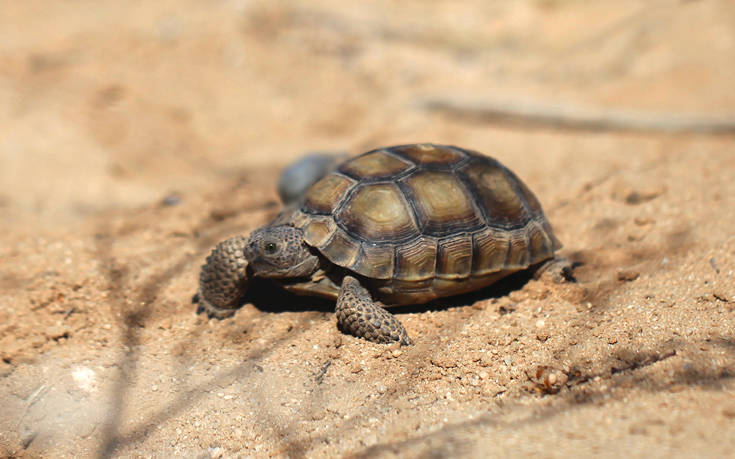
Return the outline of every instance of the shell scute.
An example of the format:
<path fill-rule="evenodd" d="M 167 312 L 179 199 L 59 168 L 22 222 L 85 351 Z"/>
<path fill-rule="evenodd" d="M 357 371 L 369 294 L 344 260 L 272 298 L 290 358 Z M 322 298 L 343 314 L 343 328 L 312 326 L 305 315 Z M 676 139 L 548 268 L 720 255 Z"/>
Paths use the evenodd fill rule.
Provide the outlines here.
<path fill-rule="evenodd" d="M 513 177 L 506 173 L 506 169 L 496 161 L 482 160 L 485 158 L 476 158 L 461 169 L 471 186 L 480 206 L 484 212 L 489 226 L 509 229 L 523 227 L 531 219 L 531 214 L 526 208 L 523 201 L 519 196 L 514 185 Z"/>
<path fill-rule="evenodd" d="M 475 276 L 483 275 L 490 272 L 498 271 L 504 268 L 510 242 L 510 238 L 507 232 L 489 228 L 481 232 L 473 235 L 473 246 L 472 275 Z"/>
<path fill-rule="evenodd" d="M 389 244 L 376 244 L 363 242 L 357 259 L 350 269 L 364 276 L 375 279 L 390 279 L 394 276 L 395 248 Z"/>
<path fill-rule="evenodd" d="M 470 232 L 480 229 L 484 224 L 482 215 L 478 212 L 473 204 L 473 197 L 456 175 L 450 172 L 438 171 L 419 171 L 406 178 L 403 182 L 403 188 L 409 196 L 416 212 L 417 219 L 423 233 L 432 236 L 442 236 L 460 231 Z"/>
<path fill-rule="evenodd" d="M 304 209 L 308 212 L 312 213 L 329 214 L 339 205 L 349 189 L 354 185 L 355 181 L 347 177 L 333 173 L 328 175 L 310 187 L 305 196 Z"/>
<path fill-rule="evenodd" d="M 419 238 L 407 244 L 397 247 L 396 252 L 396 262 L 394 278 L 402 280 L 418 281 L 428 279 L 435 277 L 437 254 L 437 246 L 436 241 L 430 238 Z"/>
<path fill-rule="evenodd" d="M 473 242 L 471 235 L 461 235 L 438 241 L 438 247 L 437 270 L 437 276 L 446 279 L 463 279 L 469 277 L 472 270 Z"/>
<path fill-rule="evenodd" d="M 389 151 L 405 158 L 417 164 L 422 165 L 449 166 L 458 162 L 465 158 L 465 153 L 455 148 L 430 144 L 413 144 L 411 145 L 403 145 L 390 148 Z"/>
<path fill-rule="evenodd" d="M 510 243 L 504 266 L 507 269 L 521 269 L 530 265 L 529 246 L 526 229 L 523 229 L 510 232 Z"/>
<path fill-rule="evenodd" d="M 338 228 L 329 240 L 322 246 L 321 251 L 329 260 L 338 265 L 346 267 L 351 266 L 357 261 L 360 248 L 360 244 L 342 230 Z"/>
<path fill-rule="evenodd" d="M 321 249 L 331 238 L 337 228 L 336 224 L 332 218 L 326 217 L 320 218 L 316 217 L 309 220 L 303 227 L 304 235 L 304 240 L 310 245 Z"/>
<path fill-rule="evenodd" d="M 395 183 L 375 183 L 358 187 L 341 208 L 335 214 L 336 221 L 350 234 L 361 240 L 368 242 L 388 241 L 393 242 L 410 239 L 419 235 L 419 231 L 413 219 L 411 209 L 404 195 Z"/>
<path fill-rule="evenodd" d="M 341 172 L 359 179 L 382 179 L 395 176 L 413 167 L 411 163 L 380 150 L 377 150 L 357 157 L 344 163 L 338 170 Z"/>

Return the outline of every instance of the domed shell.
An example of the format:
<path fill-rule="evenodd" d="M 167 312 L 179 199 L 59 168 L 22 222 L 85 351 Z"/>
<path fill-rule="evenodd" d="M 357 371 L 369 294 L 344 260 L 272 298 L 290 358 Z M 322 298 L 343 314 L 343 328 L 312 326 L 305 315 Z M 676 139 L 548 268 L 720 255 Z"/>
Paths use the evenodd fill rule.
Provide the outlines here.
<path fill-rule="evenodd" d="M 303 229 L 306 242 L 317 249 L 333 263 L 369 278 L 415 282 L 438 278 L 457 280 L 486 276 L 502 271 L 515 271 L 550 258 L 560 246 L 535 196 L 512 172 L 492 158 L 456 147 L 428 144 L 416 144 L 373 150 L 345 162 L 310 188 L 293 220 L 294 225 Z"/>

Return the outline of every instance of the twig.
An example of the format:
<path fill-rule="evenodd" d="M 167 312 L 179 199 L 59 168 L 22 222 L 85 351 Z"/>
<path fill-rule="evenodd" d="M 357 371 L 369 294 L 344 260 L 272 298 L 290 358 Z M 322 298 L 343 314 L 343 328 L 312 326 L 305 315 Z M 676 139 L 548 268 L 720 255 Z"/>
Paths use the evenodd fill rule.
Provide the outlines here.
<path fill-rule="evenodd" d="M 527 100 L 499 99 L 474 99 L 451 97 L 427 97 L 418 103 L 421 108 L 490 123 L 507 123 L 543 126 L 562 129 L 601 131 L 630 131 L 676 133 L 727 134 L 735 134 L 735 115 L 718 117 L 699 115 L 670 114 L 578 106 L 563 104 L 550 104 Z"/>
<path fill-rule="evenodd" d="M 316 379 L 317 384 L 321 384 L 326 373 L 329 367 L 331 366 L 332 362 L 331 360 L 328 360 L 320 369 L 315 376 L 315 381 Z"/>

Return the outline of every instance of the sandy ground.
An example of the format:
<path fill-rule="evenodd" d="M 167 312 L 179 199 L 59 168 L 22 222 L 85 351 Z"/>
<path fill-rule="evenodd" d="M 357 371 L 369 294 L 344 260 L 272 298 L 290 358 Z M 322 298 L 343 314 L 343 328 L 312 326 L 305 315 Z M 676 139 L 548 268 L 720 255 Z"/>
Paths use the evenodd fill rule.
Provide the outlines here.
<path fill-rule="evenodd" d="M 542 457 L 732 457 L 735 442 L 735 136 L 575 130 L 475 120 L 428 111 L 419 102 L 433 96 L 497 98 L 676 114 L 735 114 L 735 4 L 731 1 L 439 1 L 363 2 L 348 8 L 338 1 L 57 1 L 27 0 L 0 4 L 0 279 L 0 456 L 21 457 L 322 457 L 472 457 L 532 455 Z M 206 320 L 192 303 L 200 265 L 215 242 L 266 223 L 280 208 L 274 188 L 280 168 L 301 154 L 316 150 L 359 152 L 385 145 L 429 141 L 459 145 L 489 153 L 514 170 L 537 194 L 564 247 L 561 253 L 577 262 L 576 283 L 554 285 L 519 275 L 477 294 L 397 311 L 416 345 L 402 348 L 379 346 L 338 333 L 329 303 L 266 292 L 225 321 Z"/>

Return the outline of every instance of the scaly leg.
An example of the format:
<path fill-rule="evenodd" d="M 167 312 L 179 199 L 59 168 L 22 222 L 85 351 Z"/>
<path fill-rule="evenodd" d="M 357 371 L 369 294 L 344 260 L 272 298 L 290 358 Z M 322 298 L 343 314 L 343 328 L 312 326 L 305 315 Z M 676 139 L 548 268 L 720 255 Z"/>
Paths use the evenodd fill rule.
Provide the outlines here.
<path fill-rule="evenodd" d="M 376 343 L 388 343 L 397 341 L 402 345 L 409 345 L 413 344 L 404 327 L 395 317 L 374 301 L 368 291 L 360 285 L 358 280 L 350 276 L 345 276 L 342 283 L 340 292 L 337 300 L 336 313 L 339 330 Z"/>
<path fill-rule="evenodd" d="M 199 289 L 197 295 L 200 304 L 210 317 L 224 318 L 232 316 L 241 305 L 249 283 L 247 272 L 248 263 L 244 256 L 244 251 L 247 240 L 244 236 L 236 236 L 219 243 L 208 257 L 200 272 Z"/>
<path fill-rule="evenodd" d="M 570 281 L 574 281 L 573 271 L 574 265 L 571 261 L 558 255 L 553 258 L 544 262 L 537 267 L 534 273 L 534 278 L 537 279 L 549 280 L 554 283 L 562 283 Z"/>

